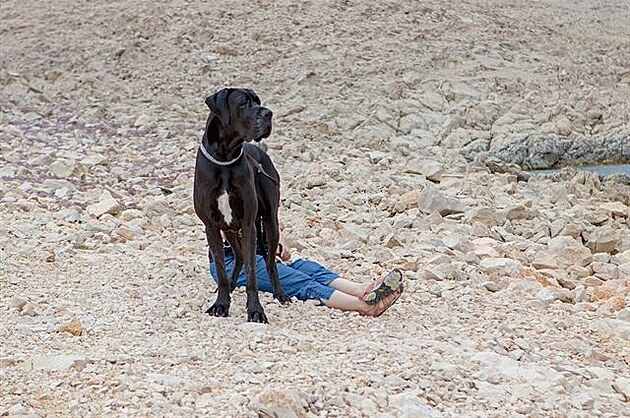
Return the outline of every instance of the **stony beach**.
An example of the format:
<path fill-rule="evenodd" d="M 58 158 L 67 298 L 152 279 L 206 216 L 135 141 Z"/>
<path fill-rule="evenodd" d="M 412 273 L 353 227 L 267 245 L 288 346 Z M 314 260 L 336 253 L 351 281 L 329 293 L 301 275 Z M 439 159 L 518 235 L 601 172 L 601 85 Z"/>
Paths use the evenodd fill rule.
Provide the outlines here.
<path fill-rule="evenodd" d="M 552 174 L 536 175 L 526 169 L 630 162 L 630 12 L 626 1 L 461 2 L 457 1 L 271 2 L 95 2 L 6 0 L 0 8 L 0 368 L 0 416 L 443 417 L 618 417 L 630 415 L 630 177 L 622 174 L 603 176 L 569 167 Z M 282 307 L 267 294 L 261 295 L 270 325 L 246 323 L 244 290 L 236 290 L 229 318 L 211 318 L 203 311 L 214 299 L 215 285 L 209 276 L 205 235 L 191 205 L 194 159 L 207 115 L 204 97 L 224 86 L 252 87 L 274 112 L 274 130 L 266 145 L 282 179 L 281 225 L 297 249 L 346 277 L 366 282 L 396 267 L 405 272 L 405 294 L 381 318 L 371 319 L 297 301 Z"/>

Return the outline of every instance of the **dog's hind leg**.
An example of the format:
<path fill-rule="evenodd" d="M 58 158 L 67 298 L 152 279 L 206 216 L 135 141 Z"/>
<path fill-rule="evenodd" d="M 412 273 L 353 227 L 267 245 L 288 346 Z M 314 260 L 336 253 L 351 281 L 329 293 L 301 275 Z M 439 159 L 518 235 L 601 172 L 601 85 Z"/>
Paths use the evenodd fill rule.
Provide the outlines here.
<path fill-rule="evenodd" d="M 247 313 L 247 322 L 269 323 L 260 302 L 258 292 L 258 288 L 255 265 L 256 261 L 256 253 L 255 249 L 256 245 L 256 231 L 252 220 L 242 227 L 242 244 L 243 258 L 246 274 Z"/>
<path fill-rule="evenodd" d="M 235 260 L 232 272 L 230 278 L 230 291 L 232 292 L 236 288 L 238 276 L 240 275 L 243 265 L 243 255 L 242 250 L 241 243 L 236 232 L 230 231 L 225 231 L 225 236 L 228 242 L 229 242 L 234 254 Z"/>
<path fill-rule="evenodd" d="M 230 294 L 230 283 L 229 283 L 225 267 L 225 261 L 221 236 L 219 229 L 215 226 L 206 226 L 206 234 L 210 252 L 215 262 L 218 279 L 218 294 L 215 303 L 205 312 L 211 315 L 219 317 L 227 317 L 231 301 Z"/>
<path fill-rule="evenodd" d="M 272 286 L 273 293 L 273 297 L 283 304 L 286 304 L 292 302 L 290 298 L 284 291 L 279 280 L 276 262 L 276 256 L 279 240 L 279 230 L 277 212 L 275 214 L 266 217 L 263 223 L 268 246 L 266 256 L 266 266 Z"/>

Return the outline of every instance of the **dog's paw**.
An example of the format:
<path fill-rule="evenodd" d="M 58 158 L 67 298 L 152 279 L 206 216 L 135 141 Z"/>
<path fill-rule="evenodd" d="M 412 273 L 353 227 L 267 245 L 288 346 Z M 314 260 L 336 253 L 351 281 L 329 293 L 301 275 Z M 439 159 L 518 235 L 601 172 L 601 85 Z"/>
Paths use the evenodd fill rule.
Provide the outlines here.
<path fill-rule="evenodd" d="M 249 322 L 260 323 L 268 324 L 268 320 L 262 308 L 258 309 L 256 309 L 248 310 L 247 316 L 248 315 L 247 321 Z"/>
<path fill-rule="evenodd" d="M 212 316 L 219 317 L 226 317 L 228 316 L 229 308 L 229 304 L 216 303 L 206 310 L 206 313 Z"/>
<path fill-rule="evenodd" d="M 285 305 L 291 303 L 291 299 L 286 293 L 282 291 L 282 292 L 273 294 L 274 299 L 278 300 L 281 304 Z"/>

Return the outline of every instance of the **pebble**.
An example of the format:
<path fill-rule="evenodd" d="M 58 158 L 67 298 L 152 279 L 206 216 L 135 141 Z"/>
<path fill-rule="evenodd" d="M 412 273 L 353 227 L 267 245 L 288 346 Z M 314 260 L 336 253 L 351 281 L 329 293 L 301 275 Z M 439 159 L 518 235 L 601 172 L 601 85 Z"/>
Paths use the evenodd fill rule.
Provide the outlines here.
<path fill-rule="evenodd" d="M 50 165 L 50 171 L 52 175 L 58 178 L 67 178 L 71 176 L 75 168 L 75 163 L 69 161 L 57 160 Z"/>
<path fill-rule="evenodd" d="M 501 288 L 496 282 L 491 281 L 487 281 L 481 284 L 489 291 L 492 292 L 496 292 L 502 289 Z"/>
<path fill-rule="evenodd" d="M 71 334 L 75 336 L 78 336 L 82 334 L 85 330 L 80 320 L 76 318 L 72 318 L 70 321 L 64 324 L 59 328 L 60 332 L 63 332 Z"/>
<path fill-rule="evenodd" d="M 560 267 L 567 268 L 574 265 L 583 266 L 587 266 L 592 262 L 593 258 L 591 251 L 576 240 L 574 238 L 566 236 L 561 236 L 551 239 L 547 244 L 547 248 L 548 254 L 557 258 L 558 264 Z"/>
<path fill-rule="evenodd" d="M 20 403 L 16 404 L 15 404 L 8 408 L 6 415 L 11 416 L 24 416 L 28 415 L 28 410 Z"/>
<path fill-rule="evenodd" d="M 520 262 L 509 258 L 486 258 L 480 261 L 479 266 L 482 270 L 489 274 L 496 276 L 501 276 L 505 275 L 510 276 L 517 274 L 521 270 L 522 266 Z"/>
<path fill-rule="evenodd" d="M 116 215 L 120 212 L 121 206 L 117 200 L 113 197 L 109 191 L 104 191 L 101 195 L 98 202 L 90 205 L 86 209 L 88 214 L 96 218 L 98 218 L 106 214 Z"/>
<path fill-rule="evenodd" d="M 449 215 L 450 214 L 461 213 L 465 211 L 465 207 L 458 199 L 446 196 L 445 196 L 437 190 L 433 188 L 428 188 L 419 193 L 418 198 L 418 208 L 424 213 L 428 214 L 437 213 L 443 216 Z"/>
<path fill-rule="evenodd" d="M 29 370 L 66 371 L 72 369 L 83 370 L 88 362 L 85 356 L 79 355 L 63 355 L 55 355 L 40 357 L 35 357 L 26 361 L 25 368 Z"/>

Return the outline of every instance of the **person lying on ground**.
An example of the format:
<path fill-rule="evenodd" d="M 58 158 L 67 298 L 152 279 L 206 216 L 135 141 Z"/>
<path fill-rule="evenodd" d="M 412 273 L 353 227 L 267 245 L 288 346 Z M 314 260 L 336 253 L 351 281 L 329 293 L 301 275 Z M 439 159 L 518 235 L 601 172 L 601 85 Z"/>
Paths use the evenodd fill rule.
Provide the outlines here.
<path fill-rule="evenodd" d="M 277 266 L 280 283 L 287 294 L 300 300 L 317 300 L 327 307 L 348 311 L 358 312 L 362 315 L 375 317 L 379 316 L 395 303 L 403 291 L 402 274 L 398 269 L 394 269 L 382 278 L 366 283 L 360 283 L 342 277 L 338 274 L 329 270 L 317 262 L 304 258 L 290 248 L 285 237 L 281 233 Z M 258 287 L 260 291 L 272 293 L 272 287 L 263 255 L 258 252 L 255 265 Z M 226 271 L 231 272 L 235 260 L 232 248 L 224 240 L 224 250 Z M 245 269 L 242 269 L 237 279 L 237 287 L 245 287 L 246 283 Z M 214 281 L 218 283 L 218 279 L 215 262 L 210 261 L 210 272 Z"/>

